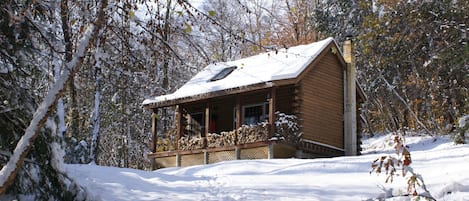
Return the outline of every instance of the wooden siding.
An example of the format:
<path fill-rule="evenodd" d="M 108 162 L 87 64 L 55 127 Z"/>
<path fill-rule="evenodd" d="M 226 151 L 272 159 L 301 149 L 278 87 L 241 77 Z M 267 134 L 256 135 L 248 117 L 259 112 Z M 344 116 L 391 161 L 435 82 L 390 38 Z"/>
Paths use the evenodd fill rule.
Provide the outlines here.
<path fill-rule="evenodd" d="M 289 144 L 281 143 L 275 143 L 277 144 L 273 144 L 273 152 L 274 158 L 290 158 L 295 157 L 296 153 L 296 147 Z"/>
<path fill-rule="evenodd" d="M 343 70 L 342 65 L 337 56 L 329 52 L 322 57 L 319 62 L 309 68 L 300 82 L 299 96 L 300 102 L 300 118 L 302 119 L 304 138 L 331 145 L 340 148 L 344 148 L 343 123 L 343 98 L 344 94 L 343 87 Z"/>
<path fill-rule="evenodd" d="M 284 86 L 277 88 L 276 97 L 276 111 L 279 111 L 286 114 L 293 114 L 294 91 L 294 89 L 295 89 L 293 85 L 287 85 L 289 86 Z"/>
<path fill-rule="evenodd" d="M 267 96 L 268 92 L 264 90 L 259 90 L 261 91 L 256 91 L 240 94 L 241 98 L 242 105 L 246 105 L 262 103 L 268 102 Z"/>

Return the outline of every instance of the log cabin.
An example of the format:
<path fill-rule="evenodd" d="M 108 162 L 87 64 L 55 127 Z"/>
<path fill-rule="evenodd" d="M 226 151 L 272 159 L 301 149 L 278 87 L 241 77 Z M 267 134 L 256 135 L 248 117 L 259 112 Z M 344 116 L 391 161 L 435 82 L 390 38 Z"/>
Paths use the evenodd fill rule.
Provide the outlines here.
<path fill-rule="evenodd" d="M 356 118 L 360 116 L 360 104 L 366 99 L 355 77 L 355 71 L 352 40 L 347 39 L 344 44 L 342 53 L 333 37 L 309 44 L 276 50 L 233 61 L 216 63 L 208 65 L 185 84 L 173 93 L 146 99 L 143 103 L 144 108 L 152 111 L 152 131 L 151 152 L 147 155 L 151 161 L 153 169 L 167 167 L 179 167 L 213 163 L 221 161 L 243 159 L 303 158 L 329 157 L 359 154 L 359 133 L 361 122 Z M 163 134 L 158 127 L 158 111 L 169 108 L 174 110 L 174 126 Z"/>

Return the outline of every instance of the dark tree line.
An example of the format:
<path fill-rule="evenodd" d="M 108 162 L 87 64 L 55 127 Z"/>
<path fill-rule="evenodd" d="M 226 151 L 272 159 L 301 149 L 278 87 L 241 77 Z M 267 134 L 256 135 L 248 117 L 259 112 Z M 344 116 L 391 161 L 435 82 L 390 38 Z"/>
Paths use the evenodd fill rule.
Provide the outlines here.
<path fill-rule="evenodd" d="M 428 134 L 441 133 L 447 133 L 455 131 L 458 119 L 469 112 L 469 51 L 467 34 L 469 17 L 466 11 L 469 6 L 469 1 L 370 1 L 328 1 L 318 7 L 316 23 L 318 28 L 341 39 L 344 33 L 352 34 L 355 38 L 356 45 L 357 67 L 359 74 L 358 78 L 368 98 L 364 106 L 363 116 L 367 123 L 366 132 L 379 132 L 403 130 L 423 131 Z M 340 14 L 328 13 L 329 10 L 338 10 Z M 340 33 L 334 32 L 341 29 Z"/>

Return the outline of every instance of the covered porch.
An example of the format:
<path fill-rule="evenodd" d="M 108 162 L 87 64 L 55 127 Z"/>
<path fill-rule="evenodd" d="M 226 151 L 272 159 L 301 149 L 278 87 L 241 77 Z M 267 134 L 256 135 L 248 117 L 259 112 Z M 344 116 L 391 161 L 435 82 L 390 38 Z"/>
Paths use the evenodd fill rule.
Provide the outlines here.
<path fill-rule="evenodd" d="M 169 102 L 153 108 L 152 123 L 152 134 L 151 151 L 148 155 L 152 162 L 152 168 L 156 169 L 164 167 L 185 166 L 200 164 L 207 164 L 225 160 L 248 159 L 286 158 L 295 156 L 296 149 L 301 135 L 296 116 L 287 114 L 294 114 L 294 85 L 280 87 L 270 86 L 254 90 L 250 88 L 238 93 L 231 92 L 227 94 L 209 98 L 200 98 L 200 100 L 190 100 L 180 101 L 176 104 Z M 174 126 L 166 133 L 158 133 L 157 125 L 158 121 L 157 114 L 159 108 L 175 107 L 175 115 Z M 291 127 L 291 121 L 294 121 L 295 126 Z M 282 126 L 280 119 L 285 122 Z"/>

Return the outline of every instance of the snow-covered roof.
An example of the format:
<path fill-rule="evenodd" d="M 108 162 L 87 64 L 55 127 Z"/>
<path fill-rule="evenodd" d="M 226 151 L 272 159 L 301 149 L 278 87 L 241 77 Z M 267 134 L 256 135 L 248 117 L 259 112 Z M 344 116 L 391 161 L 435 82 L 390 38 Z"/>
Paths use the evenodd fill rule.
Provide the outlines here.
<path fill-rule="evenodd" d="M 196 96 L 205 95 L 209 93 L 254 85 L 263 83 L 268 85 L 273 81 L 290 79 L 298 77 L 315 58 L 330 44 L 335 42 L 333 38 L 329 38 L 310 44 L 281 49 L 233 61 L 223 62 L 208 65 L 174 93 L 147 99 L 143 102 L 144 106 L 153 104 Z M 232 72 L 222 79 L 211 81 L 215 76 L 225 69 L 233 66 L 237 66 Z"/>

